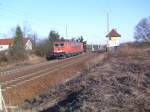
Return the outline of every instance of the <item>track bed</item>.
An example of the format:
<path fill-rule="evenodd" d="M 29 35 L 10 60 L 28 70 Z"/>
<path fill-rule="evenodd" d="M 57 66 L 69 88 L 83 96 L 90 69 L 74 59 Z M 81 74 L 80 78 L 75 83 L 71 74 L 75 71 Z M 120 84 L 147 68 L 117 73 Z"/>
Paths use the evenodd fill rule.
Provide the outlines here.
<path fill-rule="evenodd" d="M 8 105 L 18 105 L 22 103 L 27 99 L 30 99 L 37 95 L 41 94 L 42 92 L 46 90 L 50 87 L 62 82 L 66 81 L 67 79 L 71 77 L 78 72 L 79 72 L 84 69 L 86 69 L 89 65 L 91 61 L 95 56 L 95 59 L 98 54 L 96 53 L 87 53 L 78 56 L 62 60 L 57 61 L 52 63 L 47 62 L 47 63 L 40 66 L 36 66 L 26 69 L 24 69 L 21 71 L 10 74 L 5 75 L 1 75 L 1 80 L 2 84 L 3 92 L 4 95 Z"/>

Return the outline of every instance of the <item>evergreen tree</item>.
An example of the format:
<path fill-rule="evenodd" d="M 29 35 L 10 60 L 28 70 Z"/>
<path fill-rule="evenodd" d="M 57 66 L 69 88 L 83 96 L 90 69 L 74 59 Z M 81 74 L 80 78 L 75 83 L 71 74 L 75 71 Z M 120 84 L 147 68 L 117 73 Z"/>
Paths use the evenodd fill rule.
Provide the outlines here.
<path fill-rule="evenodd" d="M 60 38 L 60 36 L 58 32 L 51 30 L 49 34 L 49 38 L 48 36 L 49 40 L 49 41 L 54 42 L 54 41 L 58 41 Z"/>
<path fill-rule="evenodd" d="M 77 38 L 76 41 L 79 42 L 84 42 L 83 36 L 81 36 Z"/>
<path fill-rule="evenodd" d="M 65 41 L 64 37 L 61 37 L 60 39 L 61 41 Z"/>
<path fill-rule="evenodd" d="M 80 36 L 79 39 L 80 42 L 83 42 L 84 41 L 83 36 Z"/>
<path fill-rule="evenodd" d="M 26 55 L 25 51 L 25 47 L 23 38 L 23 34 L 21 30 L 21 28 L 22 27 L 18 26 L 16 28 L 14 40 L 13 47 L 13 54 L 17 60 L 20 59 L 25 59 Z"/>
<path fill-rule="evenodd" d="M 60 36 L 59 33 L 53 30 L 51 30 L 48 37 L 49 41 L 49 50 L 47 50 L 51 52 L 53 49 L 53 42 L 58 41 L 60 40 Z"/>

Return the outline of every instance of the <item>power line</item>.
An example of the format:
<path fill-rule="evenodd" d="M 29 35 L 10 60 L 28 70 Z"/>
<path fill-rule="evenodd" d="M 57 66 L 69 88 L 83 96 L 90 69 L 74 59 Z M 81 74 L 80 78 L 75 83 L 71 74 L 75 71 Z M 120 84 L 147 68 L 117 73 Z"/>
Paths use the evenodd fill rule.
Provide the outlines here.
<path fill-rule="evenodd" d="M 40 25 L 39 22 L 36 22 L 38 18 L 38 21 L 40 21 L 40 23 L 42 22 L 43 23 L 46 21 L 42 20 L 43 19 L 38 17 L 37 18 L 33 18 L 33 16 L 29 16 L 29 14 L 25 14 L 21 12 L 12 10 L 13 9 L 9 7 L 9 9 L 2 7 L 0 7 L 0 9 L 4 10 L 4 11 L 0 13 L 0 15 L 10 17 L 8 16 L 13 16 L 19 18 L 23 18 L 25 22 L 26 21 L 29 22 L 27 21 L 34 23 L 36 25 L 41 26 L 41 23 Z M 59 25 L 56 26 L 64 27 L 61 25 L 62 26 Z M 39 20 L 40 18 L 41 20 Z M 27 20 L 27 18 L 28 18 L 28 19 Z"/>
<path fill-rule="evenodd" d="M 36 17 L 38 18 L 33 18 L 33 16 L 31 16 L 30 17 L 29 12 L 22 11 L 19 9 L 17 9 L 13 7 L 7 6 L 9 5 L 3 5 L 1 2 L 0 5 L 0 9 L 1 9 L 4 11 L 0 13 L 1 16 L 5 16 L 9 17 L 13 16 L 18 18 L 22 18 L 24 20 L 21 22 L 25 21 L 29 22 L 30 24 L 30 22 L 38 27 L 40 26 L 41 27 L 42 22 L 43 24 L 45 22 L 42 18 Z M 60 25 L 55 25 L 59 28 L 63 28 L 62 27 L 64 28 L 64 26 Z M 68 37 L 67 24 L 66 26 L 66 37 Z M 47 22 L 46 24 L 48 25 Z M 40 24 L 38 23 L 41 23 Z"/>
<path fill-rule="evenodd" d="M 16 8 L 17 7 L 13 8 L 15 7 L 11 7 L 7 5 L 0 3 L 0 7 L 1 6 L 7 10 L 12 11 L 18 14 L 26 15 L 28 12 L 26 12 Z"/>
<path fill-rule="evenodd" d="M 12 16 L 12 15 L 18 18 L 20 17 L 23 18 L 24 20 L 30 21 L 30 22 L 35 23 L 36 25 L 38 24 L 39 26 L 42 26 L 39 24 L 39 22 L 35 22 L 37 20 L 37 18 L 36 19 L 30 16 L 30 17 L 28 13 L 25 13 L 20 11 L 16 11 L 16 10 L 14 10 L 14 8 L 11 8 L 7 6 L 4 6 L 4 7 L 0 7 L 0 9 L 1 9 L 5 11 L 5 13 L 4 16 Z M 0 3 L 0 6 L 3 6 L 3 5 Z M 28 17 L 29 19 L 27 19 Z M 7 15 L 6 15 L 7 12 Z M 39 17 L 38 17 L 39 20 Z M 2 13 L 1 14 L 2 15 Z M 5 7 L 5 8 L 4 8 Z M 41 20 L 40 21 L 41 21 Z"/>

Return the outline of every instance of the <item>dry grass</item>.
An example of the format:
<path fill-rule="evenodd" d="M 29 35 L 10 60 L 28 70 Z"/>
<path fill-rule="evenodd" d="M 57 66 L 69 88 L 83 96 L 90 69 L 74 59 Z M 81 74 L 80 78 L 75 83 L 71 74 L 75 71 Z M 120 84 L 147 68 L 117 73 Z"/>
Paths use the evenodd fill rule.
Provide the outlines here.
<path fill-rule="evenodd" d="M 38 64 L 39 63 L 44 62 L 47 60 L 45 58 L 39 57 L 35 55 L 29 55 L 27 59 L 23 61 L 11 61 L 9 62 L 5 61 L 7 62 L 1 61 L 0 64 L 0 71 L 5 71 L 11 69 L 15 69 L 13 68 L 20 67 L 30 65 Z"/>
<path fill-rule="evenodd" d="M 138 47 L 139 48 L 135 48 L 134 46 L 125 46 L 121 48 L 120 48 L 117 53 L 118 58 L 119 58 L 123 59 L 126 64 L 127 64 L 127 67 L 130 63 L 134 64 L 133 63 L 138 66 L 138 72 L 136 74 L 136 85 L 138 89 L 140 86 L 140 84 L 143 80 L 144 74 L 145 70 L 144 72 L 144 66 L 148 63 L 145 63 L 148 59 L 149 61 L 150 52 L 150 48 L 143 48 L 145 49 Z M 144 64 L 143 66 L 142 63 L 144 63 Z"/>
<path fill-rule="evenodd" d="M 50 89 L 49 93 L 45 93 L 44 95 L 50 97 L 49 103 L 56 96 L 60 96 L 65 98 L 65 100 L 59 100 L 58 104 L 55 105 L 57 106 L 51 107 L 50 105 L 51 109 L 56 107 L 59 109 L 56 111 L 49 111 L 52 112 L 60 112 L 66 110 L 64 111 L 72 112 L 76 111 L 83 112 L 97 112 L 101 111 L 114 112 L 149 112 L 150 108 L 150 102 L 148 94 L 150 93 L 150 85 L 149 78 L 150 78 L 149 74 L 150 72 L 148 68 L 150 66 L 145 59 L 146 59 L 150 60 L 149 56 L 148 56 L 144 55 L 146 54 L 148 53 L 143 49 L 141 53 L 139 48 L 139 50 L 135 48 L 130 49 L 130 46 L 129 48 L 122 48 L 117 50 L 119 50 L 117 56 L 116 54 L 106 53 L 106 54 L 103 58 L 104 60 L 105 61 L 100 60 L 102 57 L 96 58 L 92 57 L 91 61 L 89 60 L 85 62 L 86 67 L 87 71 L 83 73 L 76 78 L 68 82 L 63 85 L 59 85 L 56 89 L 52 88 Z M 34 103 L 32 102 L 27 103 L 31 106 L 31 108 L 35 107 Z M 142 61 L 138 58 L 136 57 L 142 56 Z M 129 56 L 131 58 L 130 63 L 128 60 Z M 50 95 L 55 91 L 53 96 L 50 96 Z M 40 100 L 39 100 L 36 101 L 37 105 Z M 128 49 L 131 50 L 128 53 Z M 92 64 L 95 67 L 91 67 Z M 48 111 L 42 111 L 45 112 L 50 112 Z M 121 53 L 122 51 L 122 54 L 118 54 Z M 62 102 L 63 101 L 63 103 L 59 103 Z"/>
<path fill-rule="evenodd" d="M 45 76 L 32 81 L 29 81 L 24 84 L 18 85 L 18 86 L 13 88 L 13 90 L 11 89 L 7 90 L 6 93 L 8 100 L 11 101 L 11 104 L 17 104 L 24 103 L 22 102 L 26 99 L 30 99 L 37 95 L 41 94 L 42 92 L 46 90 L 50 87 L 57 85 L 57 84 L 62 82 L 70 78 L 79 71 L 83 70 L 88 69 L 97 62 L 98 62 L 103 59 L 102 58 L 102 57 L 97 58 L 97 55 L 95 55 L 95 61 L 93 61 L 93 55 L 91 56 L 86 57 L 88 58 L 82 59 L 80 57 L 81 62 L 73 64 L 68 67 L 61 69 L 60 67 L 59 71 L 55 71 Z"/>
<path fill-rule="evenodd" d="M 82 79 L 86 81 L 85 86 L 85 88 L 82 93 L 78 97 L 76 102 L 72 106 L 72 102 L 68 104 L 68 110 L 71 110 L 69 105 L 71 105 L 75 112 L 76 111 L 81 111 L 85 112 L 90 111 L 95 112 L 93 111 L 99 112 L 97 111 L 118 112 L 149 112 L 150 110 L 150 99 L 149 101 L 150 86 L 149 77 L 150 79 L 149 73 L 150 73 L 149 69 L 150 63 L 147 63 L 150 59 L 145 49 L 139 49 L 131 47 L 125 47 L 120 49 L 119 50 L 117 55 L 110 54 L 112 53 L 107 53 L 104 59 L 105 59 L 105 63 L 99 66 L 93 71 L 95 71 L 94 73 L 91 69 L 91 73 L 86 74 L 85 78 Z M 128 59 L 130 56 L 131 60 L 129 61 Z M 141 57 L 140 61 L 139 57 Z M 111 67 L 112 69 L 109 68 Z"/>
<path fill-rule="evenodd" d="M 142 52 L 140 51 L 144 51 L 142 49 L 136 48 L 130 46 L 127 46 L 123 47 L 119 49 L 118 50 L 117 54 L 119 55 L 117 56 L 125 57 L 129 57 L 130 56 L 134 57 L 140 54 Z"/>

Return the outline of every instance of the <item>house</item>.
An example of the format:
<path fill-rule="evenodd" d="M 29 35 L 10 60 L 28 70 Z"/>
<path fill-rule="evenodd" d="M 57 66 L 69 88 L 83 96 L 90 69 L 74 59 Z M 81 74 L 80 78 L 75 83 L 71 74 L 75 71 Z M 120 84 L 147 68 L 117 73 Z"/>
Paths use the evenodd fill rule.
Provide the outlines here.
<path fill-rule="evenodd" d="M 0 51 L 4 51 L 9 49 L 9 46 L 12 46 L 14 41 L 14 39 L 0 39 Z M 25 49 L 28 50 L 32 50 L 32 41 L 28 38 L 24 38 L 23 40 L 25 45 Z"/>
<path fill-rule="evenodd" d="M 114 47 L 119 46 L 120 42 L 119 42 L 121 35 L 114 29 L 113 29 L 105 36 L 108 38 L 107 41 L 107 47 Z"/>

